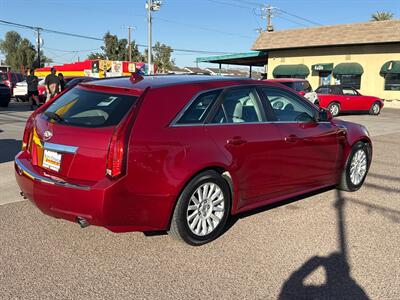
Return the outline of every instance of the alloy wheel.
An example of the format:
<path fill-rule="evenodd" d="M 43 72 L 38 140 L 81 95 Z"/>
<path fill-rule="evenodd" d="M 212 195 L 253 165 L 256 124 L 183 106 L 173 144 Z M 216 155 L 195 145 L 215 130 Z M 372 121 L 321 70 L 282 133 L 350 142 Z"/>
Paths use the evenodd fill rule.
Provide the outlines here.
<path fill-rule="evenodd" d="M 366 174 L 367 170 L 367 157 L 366 153 L 363 149 L 359 149 L 354 155 L 351 161 L 350 170 L 350 179 L 353 185 L 359 185 L 364 178 Z"/>
<path fill-rule="evenodd" d="M 190 198 L 186 216 L 187 224 L 193 234 L 200 236 L 204 236 L 209 234 L 215 230 L 223 218 L 225 213 L 225 200 L 223 191 L 215 182 L 208 182 L 199 186 L 193 193 Z"/>

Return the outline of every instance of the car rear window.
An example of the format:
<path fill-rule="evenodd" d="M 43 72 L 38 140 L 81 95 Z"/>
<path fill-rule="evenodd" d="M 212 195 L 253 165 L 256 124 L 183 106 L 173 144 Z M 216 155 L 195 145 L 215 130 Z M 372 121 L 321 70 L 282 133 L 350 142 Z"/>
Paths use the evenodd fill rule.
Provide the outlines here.
<path fill-rule="evenodd" d="M 46 115 L 47 112 L 56 114 L 60 117 L 57 121 L 60 123 L 67 125 L 83 127 L 100 127 L 113 126 L 118 124 L 136 101 L 138 97 L 131 95 L 126 95 L 100 92 L 76 88 L 67 92 L 50 105 L 44 113 Z"/>

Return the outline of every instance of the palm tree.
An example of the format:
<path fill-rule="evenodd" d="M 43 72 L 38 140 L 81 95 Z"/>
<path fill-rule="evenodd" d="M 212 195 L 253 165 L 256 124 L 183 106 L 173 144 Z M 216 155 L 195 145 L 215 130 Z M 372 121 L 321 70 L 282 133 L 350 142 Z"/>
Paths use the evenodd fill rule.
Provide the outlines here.
<path fill-rule="evenodd" d="M 394 14 L 390 12 L 381 11 L 383 12 L 381 12 L 377 11 L 377 12 L 371 15 L 371 21 L 379 21 L 392 20 L 394 16 Z"/>

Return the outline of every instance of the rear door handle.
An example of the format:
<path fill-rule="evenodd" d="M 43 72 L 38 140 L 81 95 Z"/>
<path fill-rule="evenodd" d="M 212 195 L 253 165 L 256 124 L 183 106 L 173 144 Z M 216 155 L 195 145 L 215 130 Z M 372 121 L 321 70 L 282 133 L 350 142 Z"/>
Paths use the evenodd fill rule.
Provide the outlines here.
<path fill-rule="evenodd" d="M 300 140 L 299 139 L 296 135 L 291 134 L 293 135 L 290 135 L 286 137 L 285 138 L 285 142 L 291 143 L 295 143 Z"/>
<path fill-rule="evenodd" d="M 242 138 L 238 136 L 236 136 L 232 138 L 227 140 L 227 144 L 234 145 L 241 145 L 247 143 L 247 141 Z"/>

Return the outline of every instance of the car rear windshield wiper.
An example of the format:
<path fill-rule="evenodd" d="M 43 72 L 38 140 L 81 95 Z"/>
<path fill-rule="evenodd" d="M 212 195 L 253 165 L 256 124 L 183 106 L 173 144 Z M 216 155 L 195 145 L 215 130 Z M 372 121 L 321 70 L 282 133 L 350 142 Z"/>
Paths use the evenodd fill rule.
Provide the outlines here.
<path fill-rule="evenodd" d="M 61 116 L 54 112 L 46 111 L 44 114 L 51 119 L 52 119 L 59 123 L 64 121 L 64 120 Z"/>

